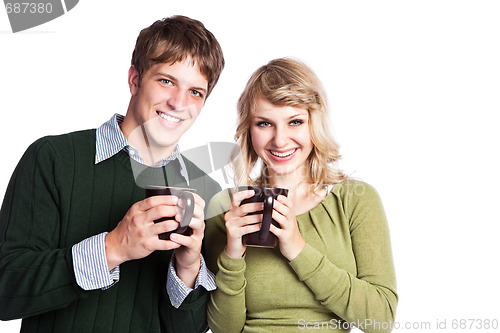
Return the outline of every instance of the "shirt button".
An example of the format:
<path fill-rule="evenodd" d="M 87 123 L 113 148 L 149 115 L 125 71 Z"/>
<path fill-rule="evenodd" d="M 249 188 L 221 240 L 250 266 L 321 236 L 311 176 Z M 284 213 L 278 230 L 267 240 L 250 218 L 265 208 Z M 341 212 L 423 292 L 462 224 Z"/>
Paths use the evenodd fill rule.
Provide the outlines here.
<path fill-rule="evenodd" d="M 133 156 L 135 155 L 135 151 L 134 150 L 130 150 L 129 153 L 132 157 Z"/>

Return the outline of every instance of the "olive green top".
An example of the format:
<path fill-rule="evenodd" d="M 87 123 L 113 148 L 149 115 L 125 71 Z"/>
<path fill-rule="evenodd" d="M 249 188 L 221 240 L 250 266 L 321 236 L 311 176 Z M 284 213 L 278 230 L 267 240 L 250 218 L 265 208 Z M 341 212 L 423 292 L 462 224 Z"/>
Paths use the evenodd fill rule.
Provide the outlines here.
<path fill-rule="evenodd" d="M 348 180 L 336 185 L 321 203 L 309 211 L 296 217 L 299 229 L 307 244 L 297 257 L 291 262 L 281 255 L 278 245 L 275 249 L 248 247 L 244 257 L 239 259 L 231 258 L 223 251 L 226 243 L 226 235 L 224 215 L 230 204 L 229 191 L 219 192 L 208 205 L 208 216 L 215 216 L 207 221 L 205 241 L 207 266 L 216 274 L 217 291 L 212 292 L 208 305 L 208 322 L 213 332 L 302 332 L 309 329 L 337 332 L 348 332 L 350 323 L 367 332 L 389 332 L 394 321 L 397 303 L 396 282 L 390 243 L 389 229 L 381 201 L 374 188 L 360 181 Z"/>

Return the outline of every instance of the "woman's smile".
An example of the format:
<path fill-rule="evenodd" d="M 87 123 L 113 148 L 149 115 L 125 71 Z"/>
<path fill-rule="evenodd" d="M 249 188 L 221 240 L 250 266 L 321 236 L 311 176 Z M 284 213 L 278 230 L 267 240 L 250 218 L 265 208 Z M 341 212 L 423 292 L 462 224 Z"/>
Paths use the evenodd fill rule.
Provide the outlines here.
<path fill-rule="evenodd" d="M 283 151 L 269 150 L 268 151 L 271 155 L 273 159 L 279 162 L 282 161 L 287 161 L 293 158 L 294 155 L 297 150 L 297 148 L 292 149 Z"/>

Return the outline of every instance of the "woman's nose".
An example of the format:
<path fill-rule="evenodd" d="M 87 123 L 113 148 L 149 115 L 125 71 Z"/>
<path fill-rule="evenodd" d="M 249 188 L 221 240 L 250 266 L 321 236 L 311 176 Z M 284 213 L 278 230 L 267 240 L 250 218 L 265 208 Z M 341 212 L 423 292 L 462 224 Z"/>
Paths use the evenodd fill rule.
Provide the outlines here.
<path fill-rule="evenodd" d="M 273 142 L 277 149 L 278 148 L 282 148 L 286 146 L 288 139 L 288 135 L 287 130 L 281 127 L 276 127 L 274 134 Z"/>

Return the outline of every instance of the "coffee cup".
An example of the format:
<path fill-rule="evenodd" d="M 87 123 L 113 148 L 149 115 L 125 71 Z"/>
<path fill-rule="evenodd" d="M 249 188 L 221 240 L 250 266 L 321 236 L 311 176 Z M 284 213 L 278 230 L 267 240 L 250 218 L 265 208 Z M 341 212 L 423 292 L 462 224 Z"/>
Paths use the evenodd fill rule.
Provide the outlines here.
<path fill-rule="evenodd" d="M 280 188 L 274 188 L 258 186 L 239 186 L 238 191 L 251 190 L 255 192 L 254 196 L 243 200 L 240 205 L 248 203 L 259 202 L 265 203 L 264 204 L 263 210 L 250 213 L 250 215 L 259 214 L 263 214 L 261 229 L 259 231 L 247 234 L 242 237 L 243 245 L 247 246 L 272 248 L 276 246 L 278 238 L 274 234 L 270 232 L 270 227 L 271 223 L 279 228 L 279 224 L 272 218 L 274 200 L 280 195 L 288 196 L 288 189 Z"/>
<path fill-rule="evenodd" d="M 159 238 L 163 240 L 170 240 L 170 233 L 177 233 L 182 234 L 186 232 L 194 213 L 195 203 L 193 193 L 197 191 L 195 189 L 163 186 L 148 186 L 145 188 L 146 192 L 146 197 L 149 197 L 159 195 L 170 195 L 175 196 L 179 199 L 176 206 L 180 209 L 182 217 L 178 228 L 174 231 L 166 232 L 158 235 Z M 168 220 L 174 220 L 175 216 L 171 216 L 154 220 L 155 223 L 162 222 Z"/>

